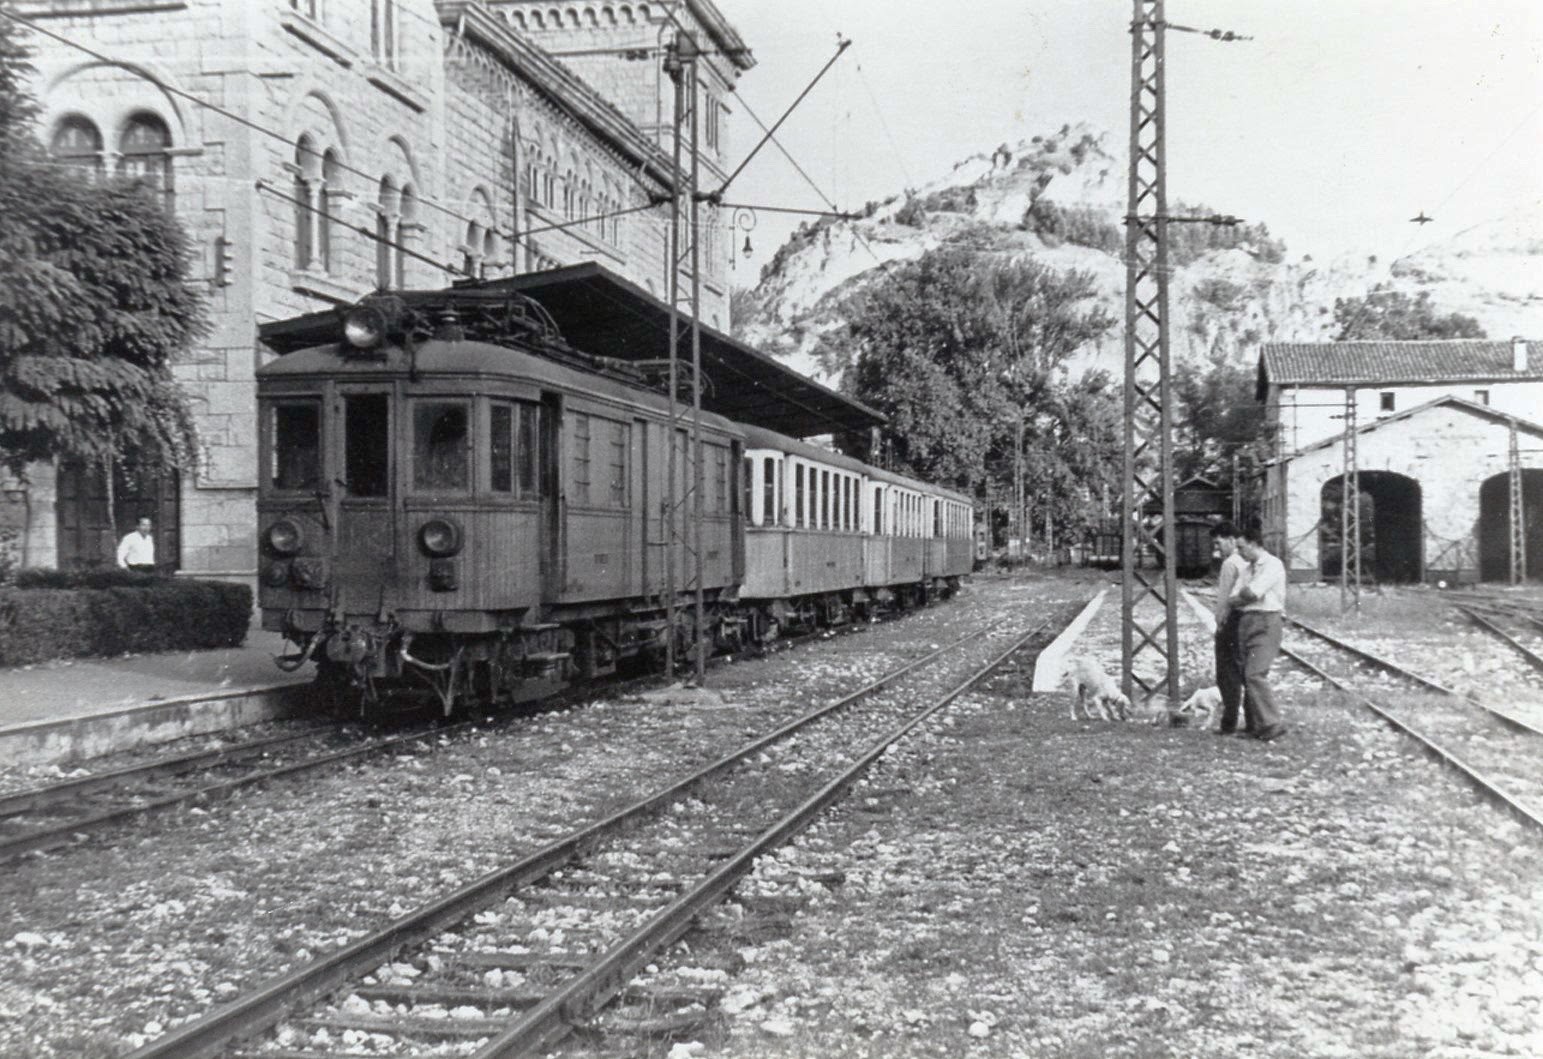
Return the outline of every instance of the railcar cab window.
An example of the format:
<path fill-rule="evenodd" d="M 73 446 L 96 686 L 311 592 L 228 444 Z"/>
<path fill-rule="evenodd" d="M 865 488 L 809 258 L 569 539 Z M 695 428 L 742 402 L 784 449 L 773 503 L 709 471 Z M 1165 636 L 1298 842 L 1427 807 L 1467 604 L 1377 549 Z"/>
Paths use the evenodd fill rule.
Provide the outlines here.
<path fill-rule="evenodd" d="M 321 487 L 321 408 L 318 400 L 280 402 L 272 406 L 270 419 L 272 463 L 269 486 L 276 491 L 315 491 Z"/>
<path fill-rule="evenodd" d="M 348 496 L 367 498 L 385 498 L 389 492 L 389 469 L 388 456 L 390 445 L 388 394 L 351 394 L 344 397 L 344 488 Z"/>
<path fill-rule="evenodd" d="M 468 490 L 470 484 L 469 463 L 469 408 L 465 402 L 433 401 L 416 402 L 413 409 L 413 486 L 420 491 Z"/>
<path fill-rule="evenodd" d="M 523 402 L 496 402 L 491 405 L 490 426 L 491 488 L 493 492 L 509 494 L 519 498 L 537 498 L 540 487 L 540 405 Z"/>

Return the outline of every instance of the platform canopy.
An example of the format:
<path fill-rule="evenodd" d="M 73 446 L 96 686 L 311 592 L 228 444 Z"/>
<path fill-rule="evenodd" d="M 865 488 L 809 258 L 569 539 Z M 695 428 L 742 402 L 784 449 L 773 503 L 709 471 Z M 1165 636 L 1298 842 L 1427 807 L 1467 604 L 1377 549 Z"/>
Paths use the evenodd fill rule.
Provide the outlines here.
<path fill-rule="evenodd" d="M 884 415 L 795 371 L 774 358 L 706 325 L 702 326 L 703 408 L 735 420 L 764 427 L 796 438 L 846 431 L 863 431 L 886 422 Z M 587 353 L 631 361 L 664 360 L 667 356 L 670 316 L 669 304 L 596 263 L 581 264 L 474 284 L 481 289 L 511 289 L 534 298 L 551 314 L 566 341 Z M 682 316 L 681 356 L 689 363 L 690 347 L 689 317 Z"/>

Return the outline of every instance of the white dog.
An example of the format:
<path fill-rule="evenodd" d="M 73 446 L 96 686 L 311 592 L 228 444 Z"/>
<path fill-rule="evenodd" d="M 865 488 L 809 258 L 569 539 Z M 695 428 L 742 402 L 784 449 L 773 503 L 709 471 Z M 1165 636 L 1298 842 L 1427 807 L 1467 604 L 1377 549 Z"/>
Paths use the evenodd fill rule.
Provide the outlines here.
<path fill-rule="evenodd" d="M 1071 718 L 1077 720 L 1079 706 L 1088 719 L 1093 719 L 1095 711 L 1102 720 L 1127 719 L 1131 708 L 1131 703 L 1099 665 L 1087 656 L 1078 656 L 1069 662 L 1067 672 L 1075 693 L 1071 708 Z"/>
<path fill-rule="evenodd" d="M 1211 686 L 1198 689 L 1176 710 L 1171 712 L 1171 722 L 1176 726 L 1193 724 L 1208 725 L 1213 719 L 1218 717 L 1222 702 L 1218 687 Z"/>

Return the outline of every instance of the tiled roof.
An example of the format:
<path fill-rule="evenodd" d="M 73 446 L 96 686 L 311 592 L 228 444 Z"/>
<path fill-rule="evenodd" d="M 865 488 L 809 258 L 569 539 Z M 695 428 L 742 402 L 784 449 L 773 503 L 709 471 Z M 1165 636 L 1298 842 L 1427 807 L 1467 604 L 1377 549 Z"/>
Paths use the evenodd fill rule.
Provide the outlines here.
<path fill-rule="evenodd" d="M 1304 343 L 1266 343 L 1261 346 L 1261 384 L 1278 385 L 1320 384 L 1328 385 L 1543 380 L 1543 342 L 1529 340 L 1528 368 L 1519 372 L 1513 369 L 1512 340 L 1364 341 Z"/>

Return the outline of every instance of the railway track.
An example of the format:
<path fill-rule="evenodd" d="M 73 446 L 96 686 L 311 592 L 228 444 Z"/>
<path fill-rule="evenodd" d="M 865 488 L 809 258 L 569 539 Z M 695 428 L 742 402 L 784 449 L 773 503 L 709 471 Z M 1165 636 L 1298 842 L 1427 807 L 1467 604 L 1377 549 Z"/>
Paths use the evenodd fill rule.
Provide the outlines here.
<path fill-rule="evenodd" d="M 741 746 L 713 763 L 470 883 L 140 1048 L 131 1059 L 216 1056 L 297 1059 L 358 1055 L 522 1055 L 540 1051 L 585 1027 L 607 1004 L 606 1041 L 677 1033 L 709 1016 L 712 992 L 632 980 L 652 955 L 688 931 L 703 911 L 724 899 L 759 856 L 801 831 L 891 745 L 1003 665 L 1050 625 L 1047 620 L 1027 630 L 995 624 L 981 628 Z"/>
<path fill-rule="evenodd" d="M 179 806 L 215 800 L 260 783 L 402 749 L 432 733 L 436 735 L 451 731 L 451 727 L 423 728 L 391 736 L 364 739 L 324 724 L 295 732 L 246 740 L 206 751 L 176 755 L 0 796 L 0 859 L 73 845 L 100 831 Z"/>
<path fill-rule="evenodd" d="M 1393 663 L 1317 630 L 1310 630 L 1320 649 L 1340 652 L 1336 659 L 1300 644 L 1282 646 L 1283 655 L 1350 697 L 1420 745 L 1425 752 L 1457 771 L 1482 795 L 1533 828 L 1543 829 L 1543 732 L 1513 716 L 1464 698 L 1432 681 L 1412 674 Z M 1357 666 L 1397 670 L 1435 694 L 1420 696 L 1417 703 L 1398 703 L 1384 692 L 1375 699 L 1354 683 Z"/>
<path fill-rule="evenodd" d="M 1478 627 L 1505 644 L 1537 673 L 1543 673 L 1543 655 L 1523 640 L 1524 635 L 1536 638 L 1543 630 L 1543 616 L 1537 616 L 1524 609 L 1512 607 L 1500 602 L 1480 600 L 1470 600 L 1462 602 L 1453 601 L 1452 606 Z"/>
<path fill-rule="evenodd" d="M 77 845 L 102 831 L 178 807 L 215 801 L 257 784 L 403 749 L 431 735 L 437 738 L 485 722 L 486 718 L 416 727 L 409 731 L 373 738 L 346 735 L 334 724 L 313 725 L 299 731 L 247 739 L 208 750 L 168 756 L 0 796 L 0 860 Z M 599 690 L 611 694 L 662 686 L 668 682 L 658 673 L 578 685 L 535 705 L 539 708 L 561 708 Z M 793 649 L 811 641 L 866 632 L 869 623 L 853 623 L 828 630 L 818 630 L 777 641 L 773 646 L 714 658 L 710 664 L 725 664 L 746 657 Z M 328 749 L 329 736 L 351 741 L 349 745 Z M 906 615 L 878 619 L 890 622 Z"/>
<path fill-rule="evenodd" d="M 1543 831 L 1543 731 L 1526 721 L 1492 705 L 1471 699 L 1386 657 L 1343 640 L 1289 615 L 1285 624 L 1307 635 L 1307 643 L 1282 644 L 1283 656 L 1347 696 L 1414 741 L 1431 756 L 1455 770 L 1482 795 L 1529 826 Z M 1357 674 L 1368 668 L 1390 673 L 1424 691 L 1417 704 L 1393 704 L 1383 688 L 1376 699 L 1354 683 Z"/>

